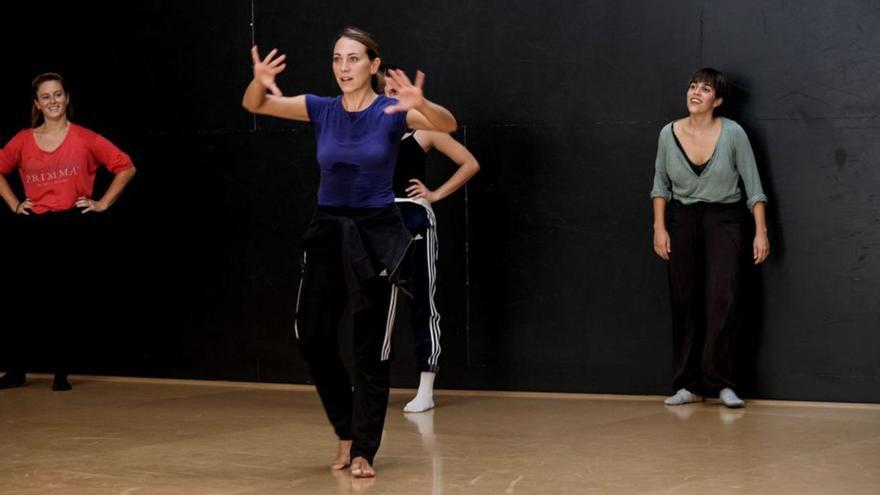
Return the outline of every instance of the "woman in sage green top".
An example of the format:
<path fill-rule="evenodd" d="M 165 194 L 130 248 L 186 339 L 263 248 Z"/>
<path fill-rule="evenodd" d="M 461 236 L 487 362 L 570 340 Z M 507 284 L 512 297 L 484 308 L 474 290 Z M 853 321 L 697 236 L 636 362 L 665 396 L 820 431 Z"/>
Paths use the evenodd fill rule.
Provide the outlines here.
<path fill-rule="evenodd" d="M 660 132 L 651 197 L 654 211 L 654 250 L 669 266 L 674 338 L 674 394 L 664 402 L 672 406 L 701 401 L 703 396 L 717 394 L 727 407 L 742 407 L 745 403 L 734 393 L 733 370 L 735 339 L 739 323 L 738 306 L 742 261 L 748 250 L 744 234 L 748 209 L 754 217 L 756 232 L 750 249 L 753 263 L 760 264 L 769 254 L 765 212 L 766 197 L 763 192 L 753 152 L 745 132 L 735 121 L 714 115 L 727 94 L 728 85 L 723 74 L 711 68 L 704 68 L 696 72 L 689 81 L 686 99 L 689 115 L 665 126 Z M 738 187 L 741 179 L 745 192 Z"/>

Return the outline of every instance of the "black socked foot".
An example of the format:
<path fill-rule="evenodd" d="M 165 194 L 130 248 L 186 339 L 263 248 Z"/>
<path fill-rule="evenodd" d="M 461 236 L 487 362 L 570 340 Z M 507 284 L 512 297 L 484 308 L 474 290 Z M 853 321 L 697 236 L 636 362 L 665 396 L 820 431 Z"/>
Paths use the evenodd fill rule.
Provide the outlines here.
<path fill-rule="evenodd" d="M 19 387 L 24 385 L 26 380 L 24 373 L 15 373 L 9 372 L 0 377 L 0 389 L 3 389 Z"/>
<path fill-rule="evenodd" d="M 52 385 L 52 391 L 68 391 L 72 389 L 72 386 L 68 380 L 66 375 L 56 375 Z"/>

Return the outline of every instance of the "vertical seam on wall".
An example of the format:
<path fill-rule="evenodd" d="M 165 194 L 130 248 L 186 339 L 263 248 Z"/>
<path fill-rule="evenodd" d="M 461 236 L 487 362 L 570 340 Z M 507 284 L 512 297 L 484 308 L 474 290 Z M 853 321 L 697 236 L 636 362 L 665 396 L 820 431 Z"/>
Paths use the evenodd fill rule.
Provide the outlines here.
<path fill-rule="evenodd" d="M 699 63 L 700 67 L 705 66 L 704 57 L 704 21 L 705 3 L 701 5 L 700 16 L 700 23 L 699 46 Z"/>
<path fill-rule="evenodd" d="M 250 4 L 251 10 L 250 24 L 251 34 L 251 42 L 252 48 L 255 44 L 255 0 L 251 0 Z M 252 132 L 256 132 L 257 130 L 256 114 L 252 114 Z"/>
<path fill-rule="evenodd" d="M 466 298 L 465 305 L 465 324 L 466 346 L 466 367 L 471 367 L 470 318 L 470 301 L 471 297 L 470 290 L 470 277 L 469 260 L 470 256 L 469 243 L 469 191 L 468 184 L 465 182 L 464 189 L 465 217 L 465 294 Z M 465 148 L 468 148 L 468 141 L 467 126 L 462 126 L 463 132 L 463 139 Z"/>

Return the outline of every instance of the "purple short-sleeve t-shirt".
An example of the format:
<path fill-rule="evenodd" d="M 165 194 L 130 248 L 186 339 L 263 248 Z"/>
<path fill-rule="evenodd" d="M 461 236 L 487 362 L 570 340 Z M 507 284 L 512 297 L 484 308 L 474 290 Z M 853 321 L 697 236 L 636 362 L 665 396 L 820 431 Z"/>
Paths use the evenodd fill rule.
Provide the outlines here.
<path fill-rule="evenodd" d="M 343 207 L 383 207 L 394 203 L 392 181 L 400 140 L 406 130 L 406 111 L 386 115 L 385 108 L 395 104 L 398 100 L 379 95 L 368 108 L 358 112 L 349 112 L 344 109 L 341 96 L 325 97 L 306 95 L 306 104 L 310 121 L 315 130 L 317 142 L 317 158 L 320 168 L 320 183 L 318 191 L 318 204 L 322 206 Z"/>

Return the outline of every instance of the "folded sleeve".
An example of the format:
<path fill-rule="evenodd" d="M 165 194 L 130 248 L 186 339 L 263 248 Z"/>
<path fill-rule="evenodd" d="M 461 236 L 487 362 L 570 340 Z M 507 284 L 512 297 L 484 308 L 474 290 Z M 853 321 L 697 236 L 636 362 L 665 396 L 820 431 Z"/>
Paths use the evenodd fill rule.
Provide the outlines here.
<path fill-rule="evenodd" d="M 672 199 L 671 184 L 667 170 L 667 162 L 666 141 L 663 135 L 663 131 L 661 131 L 657 147 L 657 153 L 655 161 L 655 169 L 653 185 L 651 192 L 651 198 L 663 197 L 667 202 Z"/>
<path fill-rule="evenodd" d="M 754 154 L 746 133 L 741 127 L 737 127 L 734 136 L 735 165 L 739 174 L 742 179 L 746 194 L 746 203 L 750 210 L 759 202 L 767 202 L 768 198 L 764 193 Z"/>

